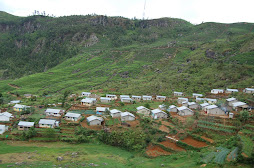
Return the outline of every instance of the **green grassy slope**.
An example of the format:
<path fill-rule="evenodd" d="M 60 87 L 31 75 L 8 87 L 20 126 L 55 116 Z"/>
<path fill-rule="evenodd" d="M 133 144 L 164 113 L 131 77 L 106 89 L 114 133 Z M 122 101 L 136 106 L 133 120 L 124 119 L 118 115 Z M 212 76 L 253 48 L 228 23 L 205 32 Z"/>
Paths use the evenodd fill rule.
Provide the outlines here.
<path fill-rule="evenodd" d="M 37 16 L 32 16 L 13 23 L 17 24 L 12 31 L 23 30 L 24 28 L 19 22 L 24 24 L 28 22 L 41 24 L 41 27 L 30 32 L 31 27 L 17 36 L 29 41 L 26 48 L 22 46 L 18 49 L 6 47 L 8 43 L 15 44 L 16 37 L 11 40 L 7 40 L 11 34 L 4 29 L 2 38 L 6 43 L 0 50 L 4 55 L 1 67 L 2 76 L 7 78 L 24 75 L 25 76 L 14 80 L 0 80 L 0 92 L 25 93 L 41 94 L 45 92 L 54 93 L 66 90 L 78 91 L 96 89 L 103 89 L 106 93 L 111 88 L 116 88 L 116 93 L 137 94 L 171 94 L 173 90 L 204 93 L 213 88 L 222 88 L 231 87 L 238 88 L 251 87 L 254 80 L 253 43 L 254 39 L 253 24 L 247 23 L 224 24 L 218 23 L 205 23 L 198 25 L 192 25 L 184 20 L 166 18 L 151 20 L 129 20 L 121 17 L 85 16 L 75 16 L 56 18 Z M 84 41 L 80 39 L 95 33 L 99 40 L 96 44 L 86 47 L 88 39 Z M 15 84 L 21 88 L 16 89 L 7 84 Z M 15 56 L 6 54 L 9 49 Z M 37 46 L 31 45 L 34 41 L 38 42 Z M 31 48 L 33 52 L 29 54 Z"/>

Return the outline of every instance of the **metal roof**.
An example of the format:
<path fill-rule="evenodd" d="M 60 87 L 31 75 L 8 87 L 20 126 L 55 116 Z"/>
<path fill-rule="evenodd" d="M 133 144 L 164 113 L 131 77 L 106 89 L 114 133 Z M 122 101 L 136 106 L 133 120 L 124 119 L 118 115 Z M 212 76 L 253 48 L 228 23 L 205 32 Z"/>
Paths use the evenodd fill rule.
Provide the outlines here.
<path fill-rule="evenodd" d="M 14 116 L 10 113 L 8 112 L 2 112 L 4 113 L 0 113 L 0 115 L 3 115 L 9 118 Z"/>
<path fill-rule="evenodd" d="M 138 96 L 132 95 L 132 98 L 140 98 L 141 100 L 141 96 Z"/>
<path fill-rule="evenodd" d="M 211 109 L 218 108 L 218 106 L 214 105 L 210 105 L 205 107 L 207 109 Z"/>
<path fill-rule="evenodd" d="M 123 98 L 130 98 L 130 96 L 128 95 L 120 95 L 121 100 Z"/>
<path fill-rule="evenodd" d="M 121 112 L 121 117 L 128 116 L 128 115 L 134 117 L 135 119 L 135 115 L 131 114 L 133 113 L 127 112 L 123 112 L 122 114 Z"/>
<path fill-rule="evenodd" d="M 176 108 L 176 106 L 175 105 L 171 105 L 170 107 L 169 105 L 169 109 Z"/>
<path fill-rule="evenodd" d="M 145 98 L 152 98 L 152 96 L 143 95 L 142 97 Z"/>
<path fill-rule="evenodd" d="M 174 92 L 174 94 L 183 94 L 183 92 Z"/>
<path fill-rule="evenodd" d="M 109 108 L 107 107 L 96 107 L 96 111 L 101 111 L 106 112 L 104 111 L 109 110 Z"/>
<path fill-rule="evenodd" d="M 56 121 L 56 120 L 42 119 L 40 119 L 39 124 L 43 124 L 54 125 Z"/>
<path fill-rule="evenodd" d="M 250 91 L 254 91 L 254 88 L 245 88 L 245 90 Z"/>
<path fill-rule="evenodd" d="M 185 106 L 180 106 L 182 107 L 178 107 L 176 108 L 180 111 L 185 110 L 193 111 L 192 110 Z"/>
<path fill-rule="evenodd" d="M 231 98 L 225 99 L 230 102 L 231 101 L 233 101 L 237 99 L 233 97 Z"/>
<path fill-rule="evenodd" d="M 198 96 L 202 97 L 204 95 L 202 94 L 193 93 L 193 96 Z"/>
<path fill-rule="evenodd" d="M 93 115 L 88 117 L 87 116 L 87 121 L 90 122 L 94 120 L 98 120 L 102 122 L 103 120 L 103 118 L 102 117 L 98 117 Z"/>
<path fill-rule="evenodd" d="M 208 103 L 204 103 L 199 105 L 202 107 L 205 107 L 211 105 Z"/>
<path fill-rule="evenodd" d="M 166 96 L 158 96 L 160 95 L 156 96 L 156 98 L 166 98 Z"/>
<path fill-rule="evenodd" d="M 155 109 L 151 111 L 153 114 L 162 113 L 166 114 L 166 113 L 159 109 Z"/>
<path fill-rule="evenodd" d="M 184 100 L 188 102 L 188 98 L 183 98 L 179 97 L 178 100 Z"/>
<path fill-rule="evenodd" d="M 226 91 L 234 92 L 238 92 L 238 89 L 226 89 Z"/>
<path fill-rule="evenodd" d="M 14 108 L 22 108 L 22 109 L 27 107 L 29 107 L 25 105 L 15 104 Z"/>
<path fill-rule="evenodd" d="M 69 117 L 78 118 L 82 115 L 81 114 L 75 113 L 71 113 L 69 112 L 64 116 Z"/>
<path fill-rule="evenodd" d="M 242 102 L 234 102 L 236 103 L 232 103 L 233 107 L 236 107 L 246 105 L 246 103 Z"/>
<path fill-rule="evenodd" d="M 193 102 L 188 102 L 188 105 L 195 105 L 197 103 Z"/>
<path fill-rule="evenodd" d="M 25 126 L 30 127 L 34 126 L 34 122 L 32 122 L 20 121 L 18 124 L 18 126 Z"/>
<path fill-rule="evenodd" d="M 111 100 L 111 98 L 103 97 L 101 97 L 100 100 Z"/>
<path fill-rule="evenodd" d="M 140 106 L 136 108 L 137 110 L 146 109 L 147 109 L 147 108 L 143 106 Z"/>
<path fill-rule="evenodd" d="M 116 109 L 112 109 L 111 111 L 110 109 L 110 113 L 114 114 L 117 113 L 121 113 L 121 111 Z"/>
<path fill-rule="evenodd" d="M 48 109 L 44 112 L 47 113 L 60 113 L 61 110 L 59 109 Z"/>
<path fill-rule="evenodd" d="M 96 98 L 84 98 L 86 99 L 82 99 L 81 102 L 87 103 L 91 103 L 96 101 Z"/>

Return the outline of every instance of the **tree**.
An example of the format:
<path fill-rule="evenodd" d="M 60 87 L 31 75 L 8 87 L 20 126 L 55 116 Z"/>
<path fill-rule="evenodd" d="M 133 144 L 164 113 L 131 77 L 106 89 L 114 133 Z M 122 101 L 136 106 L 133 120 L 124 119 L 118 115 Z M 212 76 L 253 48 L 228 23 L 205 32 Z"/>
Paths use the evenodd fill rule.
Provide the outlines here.
<path fill-rule="evenodd" d="M 2 93 L 0 93 L 0 104 L 3 104 L 4 100 Z"/>
<path fill-rule="evenodd" d="M 149 109 L 150 109 L 150 105 L 151 104 L 147 103 L 143 106 L 145 107 Z"/>
<path fill-rule="evenodd" d="M 240 121 L 246 122 L 249 118 L 250 116 L 249 117 L 249 112 L 245 110 L 244 110 L 240 112 Z"/>
<path fill-rule="evenodd" d="M 66 99 L 70 93 L 70 91 L 65 91 L 62 98 L 62 107 L 64 107 L 66 100 Z"/>

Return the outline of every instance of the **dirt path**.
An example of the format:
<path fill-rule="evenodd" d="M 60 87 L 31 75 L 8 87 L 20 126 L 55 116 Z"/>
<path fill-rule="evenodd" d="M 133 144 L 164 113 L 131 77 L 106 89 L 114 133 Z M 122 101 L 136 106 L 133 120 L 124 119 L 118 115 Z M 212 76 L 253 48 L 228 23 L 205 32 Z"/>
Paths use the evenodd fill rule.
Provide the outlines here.
<path fill-rule="evenodd" d="M 159 127 L 159 131 L 160 130 L 164 132 L 169 133 L 170 132 L 169 128 L 164 125 L 162 125 Z"/>

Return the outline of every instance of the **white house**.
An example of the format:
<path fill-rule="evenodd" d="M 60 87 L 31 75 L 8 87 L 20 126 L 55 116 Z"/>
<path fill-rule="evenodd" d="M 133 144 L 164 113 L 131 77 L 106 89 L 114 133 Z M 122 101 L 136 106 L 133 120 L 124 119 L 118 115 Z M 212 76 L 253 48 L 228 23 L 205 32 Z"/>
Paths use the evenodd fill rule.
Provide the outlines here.
<path fill-rule="evenodd" d="M 82 118 L 81 114 L 68 112 L 65 116 L 65 120 L 76 121 L 77 121 Z"/>
<path fill-rule="evenodd" d="M 226 99 L 228 105 L 232 107 L 234 105 L 232 104 L 239 101 L 235 98 L 234 97 Z"/>
<path fill-rule="evenodd" d="M 2 112 L 4 113 L 0 113 L 0 121 L 9 121 L 13 118 L 15 117 L 10 113 L 8 112 Z"/>
<path fill-rule="evenodd" d="M 24 111 L 22 110 L 30 107 L 28 106 L 19 104 L 15 104 L 15 106 L 13 106 L 13 110 L 19 112 Z"/>
<path fill-rule="evenodd" d="M 141 101 L 141 96 L 138 96 L 132 95 L 132 100 L 137 101 Z"/>
<path fill-rule="evenodd" d="M 106 94 L 106 97 L 111 99 L 112 100 L 116 100 L 117 98 L 117 96 L 115 95 L 110 94 Z"/>
<path fill-rule="evenodd" d="M 162 118 L 166 119 L 168 117 L 167 113 L 166 113 L 163 111 L 159 109 L 155 109 L 151 111 L 152 117 L 155 119 L 164 119 Z"/>
<path fill-rule="evenodd" d="M 64 112 L 60 109 L 51 109 L 49 108 L 45 110 L 46 117 L 47 116 L 60 117 L 61 117 L 61 116 L 63 113 Z"/>
<path fill-rule="evenodd" d="M 166 105 L 162 104 L 163 105 L 159 105 L 158 108 L 161 110 L 166 110 Z"/>
<path fill-rule="evenodd" d="M 132 103 L 133 100 L 129 97 L 123 97 L 122 99 L 121 97 L 121 102 L 128 103 Z"/>
<path fill-rule="evenodd" d="M 188 102 L 188 108 L 193 109 L 198 109 L 199 107 L 199 105 L 197 103 L 193 102 Z"/>
<path fill-rule="evenodd" d="M 110 109 L 110 116 L 111 114 L 112 118 L 116 118 L 121 117 L 121 113 L 123 113 L 121 111 L 116 109 L 112 109 L 111 111 Z"/>
<path fill-rule="evenodd" d="M 194 112 L 192 110 L 185 106 L 180 106 L 182 107 L 177 107 L 178 113 L 178 115 L 183 116 L 194 115 Z"/>
<path fill-rule="evenodd" d="M 90 126 L 101 125 L 104 120 L 102 117 L 98 117 L 93 115 L 88 117 L 87 118 L 87 122 L 88 122 Z"/>
<path fill-rule="evenodd" d="M 245 93 L 254 93 L 254 88 L 246 88 L 242 91 Z"/>
<path fill-rule="evenodd" d="M 201 97 L 203 97 L 203 95 L 201 94 L 194 93 L 192 94 L 194 98 Z"/>
<path fill-rule="evenodd" d="M 152 100 L 152 96 L 143 95 L 142 98 L 144 101 L 151 101 Z"/>
<path fill-rule="evenodd" d="M 188 98 L 185 98 L 179 97 L 177 101 L 178 104 L 182 104 L 184 102 L 188 102 Z"/>
<path fill-rule="evenodd" d="M 47 119 L 40 119 L 39 123 L 39 127 L 42 128 L 54 128 L 59 126 L 59 121 Z"/>
<path fill-rule="evenodd" d="M 207 103 L 202 103 L 204 104 L 200 104 L 202 110 L 204 110 L 206 106 L 209 106 L 211 104 Z"/>
<path fill-rule="evenodd" d="M 206 113 L 208 114 L 219 115 L 225 115 L 225 112 L 218 107 L 219 106 L 214 105 L 210 105 L 208 106 L 207 106 L 204 108 Z"/>
<path fill-rule="evenodd" d="M 196 97 L 196 102 L 200 102 L 205 101 L 205 98 L 202 98 Z"/>
<path fill-rule="evenodd" d="M 224 90 L 222 89 L 212 89 L 211 92 L 213 94 L 217 94 L 224 93 Z"/>
<path fill-rule="evenodd" d="M 102 103 L 110 103 L 111 102 L 111 98 L 105 97 L 101 97 L 100 100 Z"/>
<path fill-rule="evenodd" d="M 183 92 L 174 92 L 174 96 L 183 96 Z"/>
<path fill-rule="evenodd" d="M 145 116 L 149 116 L 151 112 L 151 110 L 143 106 L 140 106 L 135 109 L 137 109 L 137 113 L 140 114 L 144 115 Z"/>
<path fill-rule="evenodd" d="M 32 122 L 20 121 L 18 124 L 18 130 L 27 130 L 31 128 L 32 127 L 34 127 L 34 122 Z"/>
<path fill-rule="evenodd" d="M 233 103 L 232 104 L 233 109 L 237 110 L 235 111 L 243 110 L 245 110 L 243 109 L 247 110 L 249 106 L 245 103 L 243 102 L 239 102 L 241 101 Z"/>
<path fill-rule="evenodd" d="M 6 131 L 8 131 L 8 126 L 2 125 L 0 125 L 0 135 L 4 133 Z"/>
<path fill-rule="evenodd" d="M 165 101 L 166 100 L 166 96 L 161 96 L 157 95 L 156 98 L 156 100 L 161 101 Z"/>
<path fill-rule="evenodd" d="M 128 95 L 120 95 L 120 99 L 125 98 L 130 98 L 130 96 Z"/>
<path fill-rule="evenodd" d="M 11 103 L 9 104 L 17 104 L 22 102 L 19 100 L 14 100 L 9 102 Z"/>
<path fill-rule="evenodd" d="M 205 99 L 208 103 L 213 104 L 217 103 L 217 99 L 205 98 Z"/>
<path fill-rule="evenodd" d="M 238 89 L 226 89 L 225 93 L 229 93 L 230 94 L 239 92 Z"/>
<path fill-rule="evenodd" d="M 122 113 L 121 114 L 121 121 L 134 121 L 135 119 L 135 115 L 131 114 L 133 113 L 128 112 L 124 112 Z"/>
<path fill-rule="evenodd" d="M 107 107 L 96 107 L 96 114 L 101 115 L 107 111 L 109 111 L 109 108 Z"/>
<path fill-rule="evenodd" d="M 177 107 L 174 105 L 170 105 L 167 111 L 170 112 L 177 112 Z"/>
<path fill-rule="evenodd" d="M 92 106 L 96 104 L 96 98 L 86 98 L 81 100 L 81 105 L 88 106 Z"/>
<path fill-rule="evenodd" d="M 82 91 L 81 96 L 90 97 L 91 93 L 89 92 L 83 92 Z"/>

